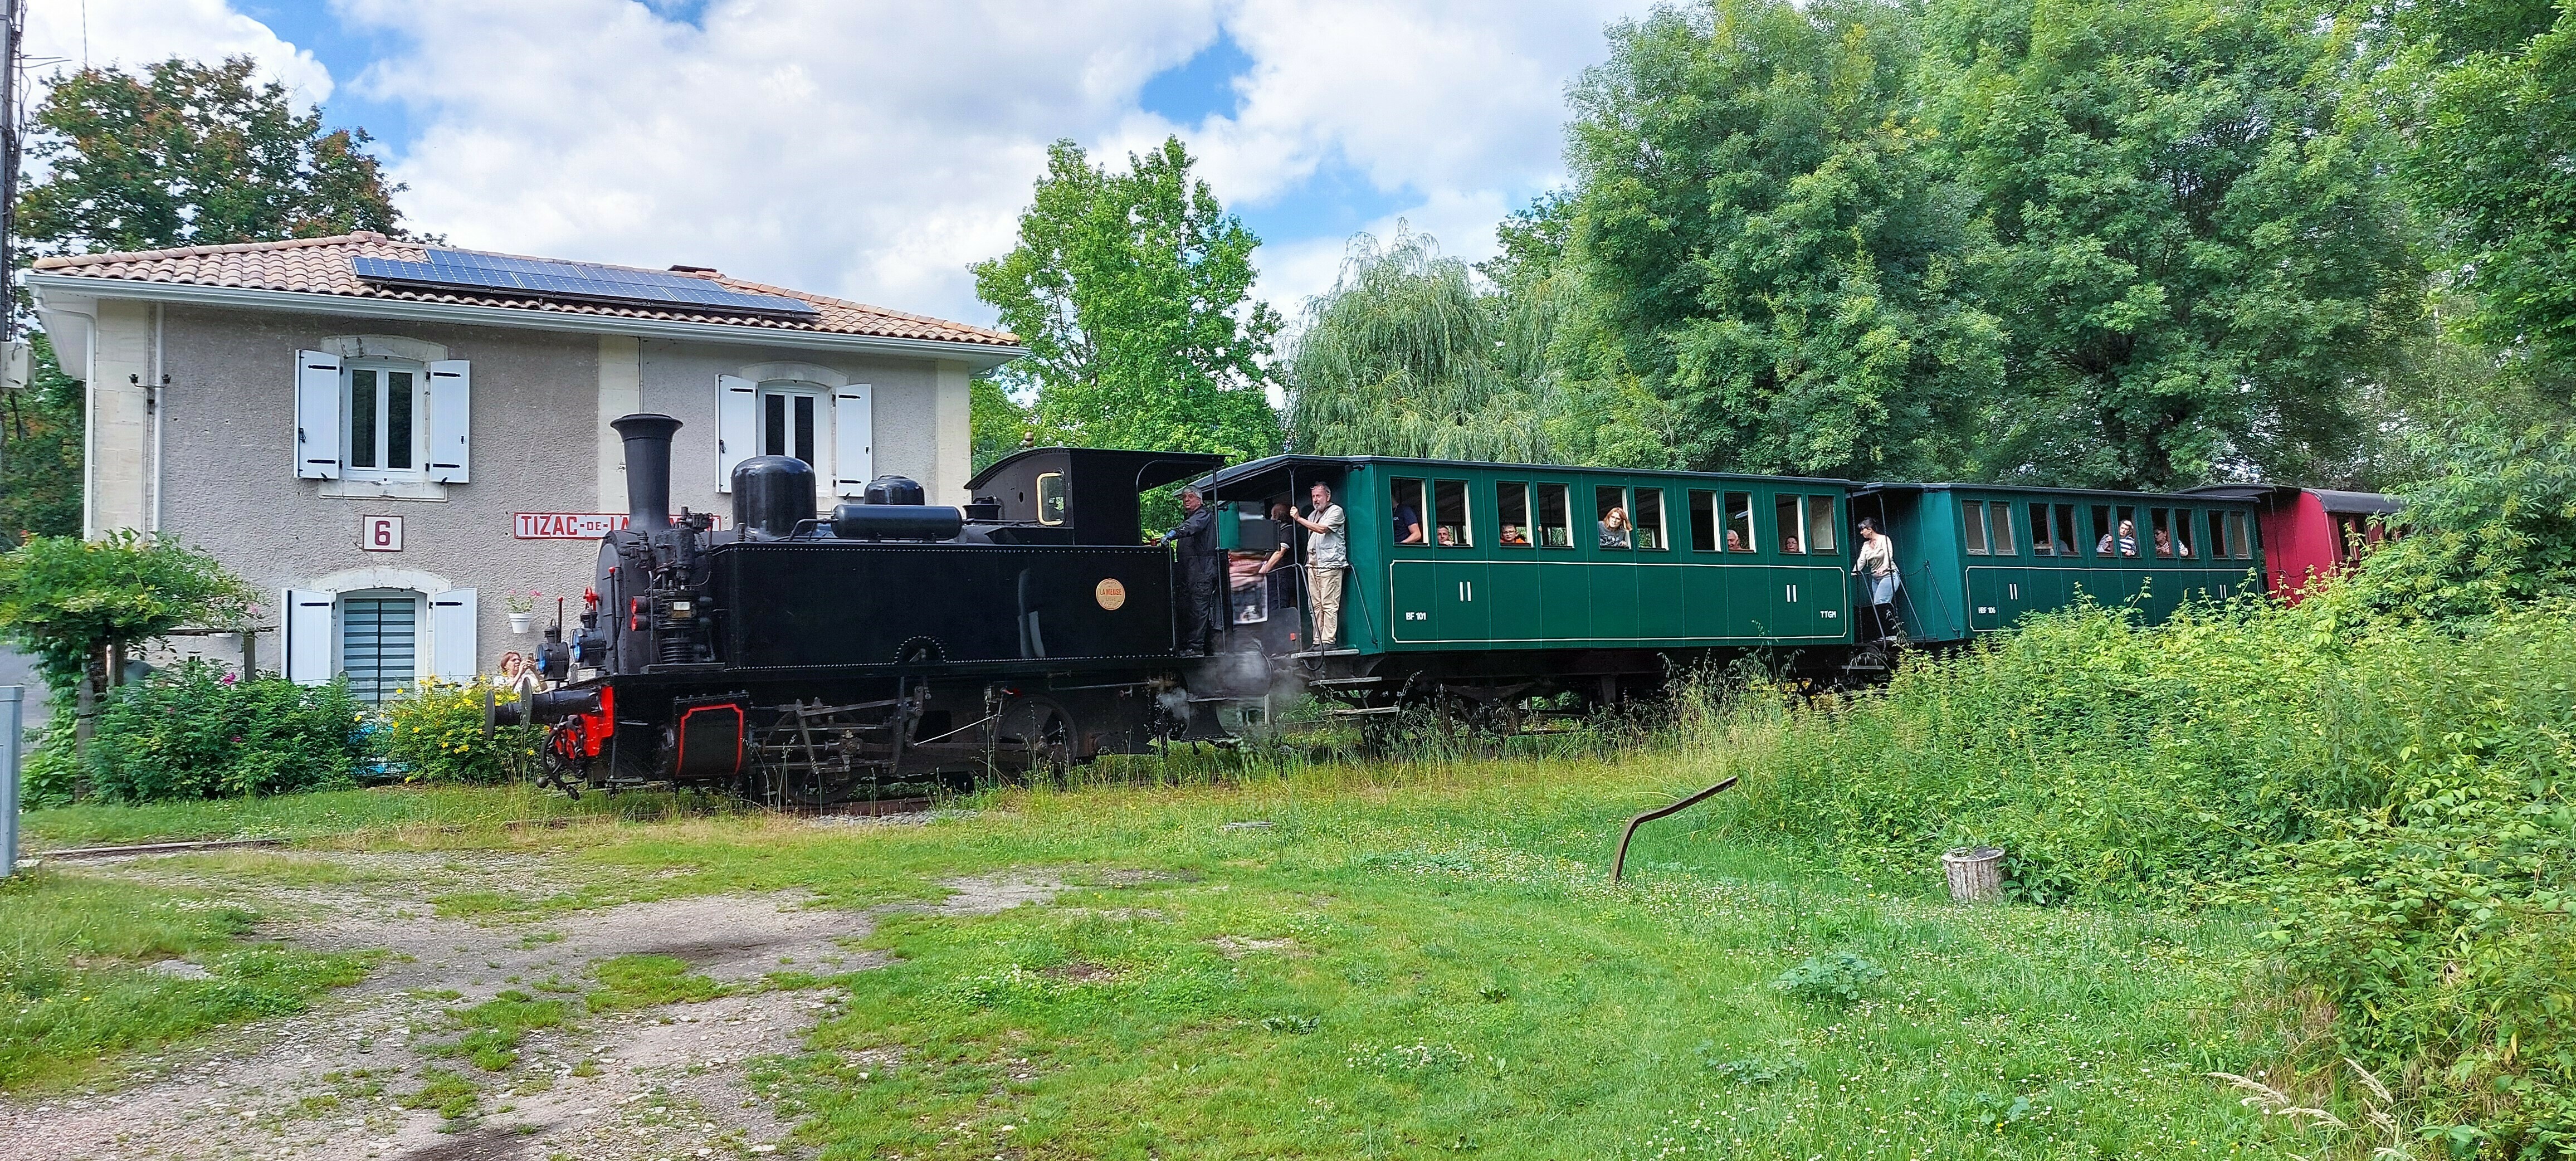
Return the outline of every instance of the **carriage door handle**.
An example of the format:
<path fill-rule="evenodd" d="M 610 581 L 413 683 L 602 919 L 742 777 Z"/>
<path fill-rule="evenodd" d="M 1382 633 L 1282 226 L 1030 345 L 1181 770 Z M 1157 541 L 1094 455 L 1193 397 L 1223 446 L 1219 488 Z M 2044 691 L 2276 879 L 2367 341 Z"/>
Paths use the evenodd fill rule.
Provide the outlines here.
<path fill-rule="evenodd" d="M 2019 599 L 2019 587 L 2017 583 L 2008 584 L 2008 594 L 2011 599 Z"/>
<path fill-rule="evenodd" d="M 1467 602 L 1471 603 L 1474 599 L 1473 595 L 1472 582 L 1460 581 L 1459 586 L 1459 598 L 1461 602 Z"/>
<path fill-rule="evenodd" d="M 1795 603 L 1798 599 L 1797 594 L 1798 586 L 1794 584 L 1784 585 L 1784 598 L 1790 603 Z"/>

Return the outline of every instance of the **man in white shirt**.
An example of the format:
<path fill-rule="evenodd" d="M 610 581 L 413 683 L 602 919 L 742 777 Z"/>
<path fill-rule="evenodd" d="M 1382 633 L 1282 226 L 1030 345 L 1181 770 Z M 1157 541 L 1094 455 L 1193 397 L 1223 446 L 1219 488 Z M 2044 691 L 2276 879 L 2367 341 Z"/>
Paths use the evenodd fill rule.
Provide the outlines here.
<path fill-rule="evenodd" d="M 1307 514 L 1290 513 L 1297 523 L 1308 530 L 1307 569 L 1315 638 L 1313 647 L 1320 651 L 1338 646 L 1345 573 L 1348 565 L 1345 512 L 1332 501 L 1332 490 L 1320 481 L 1310 488 L 1311 508 Z"/>

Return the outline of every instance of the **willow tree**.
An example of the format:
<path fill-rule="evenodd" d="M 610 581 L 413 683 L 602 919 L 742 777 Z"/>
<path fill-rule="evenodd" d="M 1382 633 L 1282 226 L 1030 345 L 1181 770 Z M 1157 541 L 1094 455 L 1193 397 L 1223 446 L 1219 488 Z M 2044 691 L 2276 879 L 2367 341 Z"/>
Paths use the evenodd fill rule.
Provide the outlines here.
<path fill-rule="evenodd" d="M 1321 454 L 1361 454 L 1548 463 L 1543 392 L 1505 372 L 1505 315 L 1495 298 L 1480 292 L 1469 264 L 1440 254 L 1435 239 L 1400 226 L 1385 243 L 1366 233 L 1354 236 L 1333 289 L 1306 303 L 1303 328 L 1288 366 L 1291 437 L 1297 450 Z"/>

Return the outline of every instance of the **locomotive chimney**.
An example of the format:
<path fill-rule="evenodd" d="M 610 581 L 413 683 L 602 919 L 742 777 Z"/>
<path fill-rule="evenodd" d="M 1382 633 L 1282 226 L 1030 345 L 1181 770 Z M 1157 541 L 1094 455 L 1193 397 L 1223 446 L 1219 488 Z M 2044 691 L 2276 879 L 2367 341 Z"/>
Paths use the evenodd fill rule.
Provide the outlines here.
<path fill-rule="evenodd" d="M 658 531 L 670 527 L 670 440 L 683 422 L 664 414 L 638 413 L 617 418 L 610 424 L 623 438 L 629 501 L 629 528 L 643 532 Z"/>

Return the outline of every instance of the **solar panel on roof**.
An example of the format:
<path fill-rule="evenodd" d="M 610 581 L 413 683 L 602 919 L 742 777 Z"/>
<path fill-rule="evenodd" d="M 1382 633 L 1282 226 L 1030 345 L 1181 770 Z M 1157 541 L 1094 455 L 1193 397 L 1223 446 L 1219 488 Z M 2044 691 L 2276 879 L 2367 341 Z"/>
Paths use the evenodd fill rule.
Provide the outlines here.
<path fill-rule="evenodd" d="M 642 304 L 809 320 L 820 313 L 812 304 L 795 298 L 738 291 L 709 280 L 678 274 L 555 260 L 532 259 L 432 248 L 425 263 L 359 256 L 353 259 L 354 273 L 363 281 L 391 286 L 500 292 L 511 296 L 618 304 Z"/>

